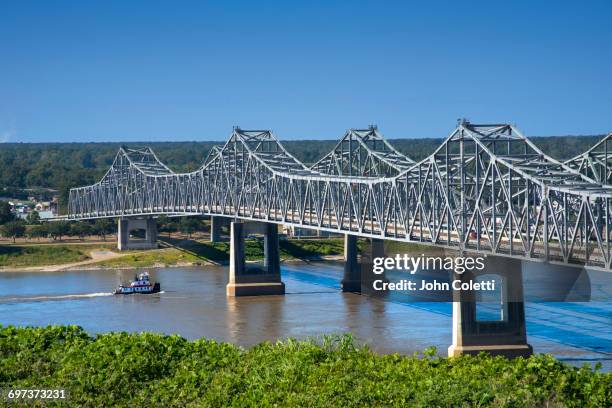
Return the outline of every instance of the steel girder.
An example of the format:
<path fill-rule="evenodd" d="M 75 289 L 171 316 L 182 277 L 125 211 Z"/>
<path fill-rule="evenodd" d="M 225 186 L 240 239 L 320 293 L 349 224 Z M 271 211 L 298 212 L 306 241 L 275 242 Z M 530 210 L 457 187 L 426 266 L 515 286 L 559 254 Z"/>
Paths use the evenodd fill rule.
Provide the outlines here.
<path fill-rule="evenodd" d="M 214 145 L 208 153 L 203 163 L 202 167 L 205 167 L 210 161 L 214 160 L 221 150 L 222 150 L 223 146 L 215 145 Z"/>
<path fill-rule="evenodd" d="M 609 133 L 595 145 L 585 152 L 565 162 L 566 165 L 593 179 L 602 184 L 612 185 L 612 132 Z"/>
<path fill-rule="evenodd" d="M 192 173 L 174 174 L 163 170 L 155 174 L 148 173 L 122 148 L 109 171 L 99 183 L 70 190 L 68 219 L 136 216 L 205 214 L 278 223 L 360 236 L 430 244 L 454 249 L 611 269 L 610 237 L 612 189 L 547 156 L 511 125 L 475 125 L 463 120 L 430 157 L 401 170 L 397 175 L 381 177 L 331 175 L 306 167 L 287 152 L 270 131 L 247 131 L 236 128 L 227 143 L 210 156 L 204 166 Z"/>
<path fill-rule="evenodd" d="M 321 173 L 337 175 L 379 177 L 396 175 L 415 164 L 413 160 L 400 153 L 392 146 L 385 139 L 378 131 L 377 126 L 371 126 L 366 129 L 349 129 L 336 145 L 333 150 L 311 167 Z"/>
<path fill-rule="evenodd" d="M 127 162 L 123 165 L 131 165 L 137 168 L 146 175 L 169 174 L 173 174 L 175 173 L 159 160 L 151 148 L 147 147 L 139 149 L 132 149 L 122 146 L 117 156 L 115 157 L 124 158 Z"/>

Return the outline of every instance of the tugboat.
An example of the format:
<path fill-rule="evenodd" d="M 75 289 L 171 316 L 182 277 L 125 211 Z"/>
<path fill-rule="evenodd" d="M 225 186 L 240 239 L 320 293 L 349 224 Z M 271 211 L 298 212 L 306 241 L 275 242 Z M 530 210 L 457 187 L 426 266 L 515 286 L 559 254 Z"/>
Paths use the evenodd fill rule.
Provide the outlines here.
<path fill-rule="evenodd" d="M 148 272 L 144 272 L 137 275 L 134 280 L 130 282 L 128 286 L 121 284 L 117 287 L 114 293 L 117 294 L 132 294 L 137 293 L 146 294 L 157 293 L 161 291 L 159 282 L 152 283 Z"/>

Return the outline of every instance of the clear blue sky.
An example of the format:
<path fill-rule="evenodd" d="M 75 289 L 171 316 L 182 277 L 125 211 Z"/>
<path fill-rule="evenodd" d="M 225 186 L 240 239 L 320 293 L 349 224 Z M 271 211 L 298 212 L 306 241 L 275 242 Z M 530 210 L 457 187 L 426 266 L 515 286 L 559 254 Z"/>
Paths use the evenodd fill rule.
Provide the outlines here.
<path fill-rule="evenodd" d="M 461 116 L 476 122 L 513 122 L 529 135 L 572 134 L 595 134 L 612 130 L 612 1 L 565 2 L 561 1 L 433 1 L 410 4 L 406 1 L 200 1 L 196 2 L 126 1 L 5 1 L 0 2 L 0 141 L 99 141 L 224 140 L 234 124 L 246 128 L 272 128 L 281 139 L 339 138 L 345 129 L 376 123 L 387 137 L 445 137 Z"/>

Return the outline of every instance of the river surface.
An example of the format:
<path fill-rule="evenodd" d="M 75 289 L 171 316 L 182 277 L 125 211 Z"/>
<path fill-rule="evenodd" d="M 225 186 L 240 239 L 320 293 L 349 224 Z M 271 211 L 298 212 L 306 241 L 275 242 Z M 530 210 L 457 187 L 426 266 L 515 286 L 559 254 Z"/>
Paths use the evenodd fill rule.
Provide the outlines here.
<path fill-rule="evenodd" d="M 0 325 L 41 326 L 52 324 L 77 324 L 93 334 L 111 331 L 151 331 L 179 334 L 190 339 L 205 337 L 247 346 L 266 340 L 272 341 L 289 337 L 302 339 L 326 334 L 352 332 L 360 343 L 366 343 L 377 352 L 410 354 L 435 345 L 443 355 L 451 342 L 451 304 L 446 302 L 411 302 L 398 297 L 379 299 L 340 291 L 342 264 L 328 262 L 305 264 L 284 264 L 281 270 L 287 293 L 283 296 L 227 298 L 225 294 L 228 273 L 226 267 L 202 267 L 150 269 L 153 278 L 162 284 L 163 293 L 148 295 L 112 296 L 109 291 L 121 281 L 126 282 L 133 277 L 134 271 L 116 270 L 0 273 Z M 528 340 L 535 352 L 552 354 L 562 360 L 574 365 L 601 362 L 605 371 L 612 371 L 612 302 L 599 300 L 590 302 L 570 302 L 526 303 Z"/>

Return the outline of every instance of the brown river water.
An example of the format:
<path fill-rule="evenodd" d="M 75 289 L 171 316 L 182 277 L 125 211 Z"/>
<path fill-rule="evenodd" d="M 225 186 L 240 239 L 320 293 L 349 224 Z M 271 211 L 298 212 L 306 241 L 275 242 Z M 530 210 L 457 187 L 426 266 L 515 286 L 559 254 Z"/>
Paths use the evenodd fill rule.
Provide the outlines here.
<path fill-rule="evenodd" d="M 290 337 L 302 339 L 337 333 L 352 333 L 360 343 L 368 345 L 377 352 L 410 354 L 435 345 L 443 355 L 451 342 L 451 304 L 447 302 L 413 302 L 399 295 L 381 299 L 339 291 L 343 265 L 333 262 L 286 264 L 281 267 L 287 294 L 282 296 L 227 298 L 224 292 L 228 277 L 227 267 L 201 267 L 149 269 L 154 279 L 162 283 L 162 294 L 115 296 L 110 292 L 118 283 L 132 278 L 135 271 L 117 270 L 0 273 L 0 325 L 23 325 L 75 324 L 83 327 L 92 334 L 113 331 L 152 331 L 170 334 L 175 333 L 190 339 L 205 337 L 245 346 L 249 346 L 266 340 L 273 341 Z M 603 362 L 604 370 L 612 370 L 612 302 L 604 299 L 590 302 L 570 302 L 526 303 L 528 339 L 536 352 L 550 353 L 572 364 Z M 601 287 L 610 288 L 605 282 Z"/>

